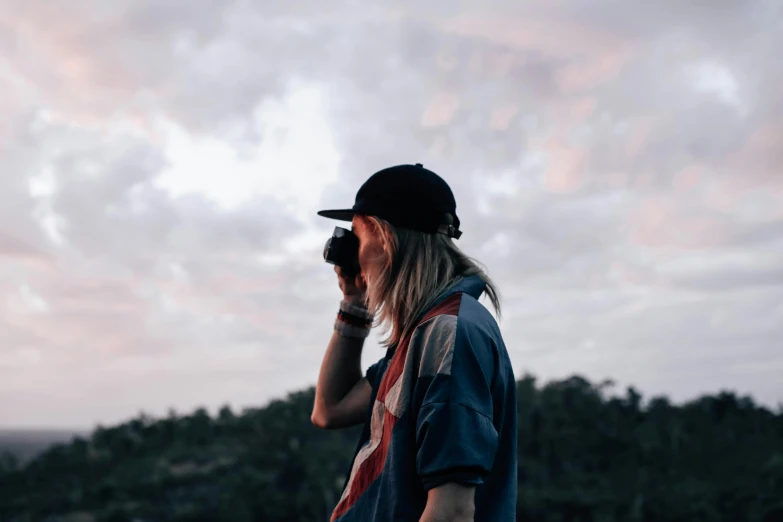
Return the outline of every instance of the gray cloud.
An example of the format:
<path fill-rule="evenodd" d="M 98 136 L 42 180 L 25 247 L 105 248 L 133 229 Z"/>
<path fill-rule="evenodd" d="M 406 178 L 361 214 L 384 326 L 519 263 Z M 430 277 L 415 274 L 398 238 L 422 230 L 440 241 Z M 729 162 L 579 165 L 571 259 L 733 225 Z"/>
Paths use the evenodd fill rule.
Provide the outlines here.
<path fill-rule="evenodd" d="M 584 1 L 399 4 L 359 8 L 347 2 L 316 10 L 310 2 L 263 3 L 198 1 L 186 5 L 115 1 L 109 6 L 85 0 L 62 7 L 8 1 L 0 5 L 0 70 L 10 89 L 0 104 L 0 296 L 5 296 L 0 325 L 0 425 L 74 425 L 120 420 L 140 409 L 161 413 L 171 405 L 184 410 L 199 404 L 256 404 L 315 381 L 339 293 L 319 251 L 335 224 L 313 216 L 320 207 L 351 206 L 356 189 L 369 173 L 390 164 L 419 161 L 445 176 L 455 191 L 465 234 L 459 245 L 486 264 L 506 296 L 505 337 L 516 368 L 549 378 L 580 372 L 598 380 L 609 377 L 681 400 L 729 386 L 773 405 L 783 394 L 774 369 L 780 366 L 783 177 L 782 72 L 775 66 L 781 41 L 775 2 L 702 2 L 637 5 Z M 175 125 L 196 155 L 207 139 L 232 146 L 237 162 L 256 157 L 261 143 L 287 143 L 296 127 L 258 125 L 259 117 L 302 85 L 318 89 L 338 161 L 339 178 L 316 187 L 317 176 L 308 180 L 319 208 L 303 209 L 271 189 L 257 190 L 228 210 L 207 191 L 173 194 L 158 183 L 173 161 L 166 129 Z M 256 176 L 298 176 L 266 165 Z M 65 389 L 59 408 L 53 408 L 52 393 Z M 383 355 L 368 347 L 365 364 Z M 309 142 L 300 156 L 317 155 Z"/>

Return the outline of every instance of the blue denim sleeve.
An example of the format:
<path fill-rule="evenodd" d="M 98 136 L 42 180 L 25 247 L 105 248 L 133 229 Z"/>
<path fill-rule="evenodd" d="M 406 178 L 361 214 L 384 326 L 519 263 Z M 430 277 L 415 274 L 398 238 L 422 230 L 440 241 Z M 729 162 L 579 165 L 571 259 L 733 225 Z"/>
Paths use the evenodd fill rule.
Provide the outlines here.
<path fill-rule="evenodd" d="M 495 359 L 492 341 L 481 329 L 452 317 L 436 321 L 422 337 L 422 368 L 417 385 L 420 402 L 416 422 L 417 472 L 425 491 L 451 481 L 471 485 L 481 485 L 494 464 L 498 446 L 498 433 L 493 423 L 493 401 L 491 385 L 495 371 Z"/>

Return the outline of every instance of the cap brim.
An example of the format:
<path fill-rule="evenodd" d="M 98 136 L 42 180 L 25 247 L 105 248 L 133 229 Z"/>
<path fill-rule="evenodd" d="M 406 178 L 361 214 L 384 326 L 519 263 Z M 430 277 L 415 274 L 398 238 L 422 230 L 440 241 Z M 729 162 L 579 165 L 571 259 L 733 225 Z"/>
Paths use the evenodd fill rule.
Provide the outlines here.
<path fill-rule="evenodd" d="M 331 219 L 343 221 L 352 221 L 356 211 L 352 209 L 341 209 L 339 210 L 327 210 L 319 211 L 317 215 Z"/>

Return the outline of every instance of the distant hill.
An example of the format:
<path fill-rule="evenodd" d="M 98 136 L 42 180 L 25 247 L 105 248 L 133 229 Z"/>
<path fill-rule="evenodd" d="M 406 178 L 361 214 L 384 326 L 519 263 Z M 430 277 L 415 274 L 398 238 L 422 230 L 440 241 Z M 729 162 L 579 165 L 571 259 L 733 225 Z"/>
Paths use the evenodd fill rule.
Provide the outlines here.
<path fill-rule="evenodd" d="M 607 397 L 602 387 L 577 376 L 539 386 L 531 375 L 517 381 L 519 474 L 517 522 L 783 522 L 783 411 L 772 412 L 728 391 L 680 405 L 673 405 L 664 397 L 652 398 L 645 407 L 639 392 L 629 387 L 625 396 Z M 117 426 L 96 429 L 92 434 L 48 448 L 21 467 L 0 457 L 0 522 L 311 522 L 328 520 L 341 494 L 361 428 L 325 431 L 314 427 L 309 420 L 315 392 L 311 387 L 260 408 L 235 413 L 225 406 L 215 417 L 202 408 L 189 415 L 155 419 L 144 415 Z M 37 448 L 57 438 L 70 438 L 70 433 L 35 432 L 20 437 L 18 432 L 10 439 Z"/>
<path fill-rule="evenodd" d="M 0 429 L 0 454 L 6 452 L 15 456 L 20 463 L 25 463 L 45 450 L 55 444 L 68 443 L 75 437 L 88 435 L 86 431 L 53 430 L 5 429 Z"/>

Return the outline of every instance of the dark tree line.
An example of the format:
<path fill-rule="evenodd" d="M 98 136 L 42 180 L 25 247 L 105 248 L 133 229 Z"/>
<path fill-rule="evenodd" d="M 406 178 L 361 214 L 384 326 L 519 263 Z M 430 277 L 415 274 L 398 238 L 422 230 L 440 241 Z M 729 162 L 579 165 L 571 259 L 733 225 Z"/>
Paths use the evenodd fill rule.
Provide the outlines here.
<path fill-rule="evenodd" d="M 694 522 L 783 521 L 783 410 L 774 413 L 728 391 L 676 406 L 659 397 L 642 406 L 642 397 L 631 387 L 623 397 L 607 397 L 603 390 L 609 383 L 594 385 L 577 376 L 537 388 L 534 377 L 526 376 L 517 383 L 519 410 L 519 477 L 518 520 L 550 522 Z M 313 427 L 309 420 L 314 391 L 308 388 L 259 409 L 248 409 L 237 415 L 226 406 L 213 418 L 202 408 L 189 415 L 155 419 L 143 416 L 115 427 L 97 429 L 91 436 L 54 446 L 23 466 L 8 455 L 0 456 L 0 522 L 64 521 L 69 522 L 159 521 L 284 522 L 325 521 L 338 500 L 360 429 L 325 431 Z"/>

